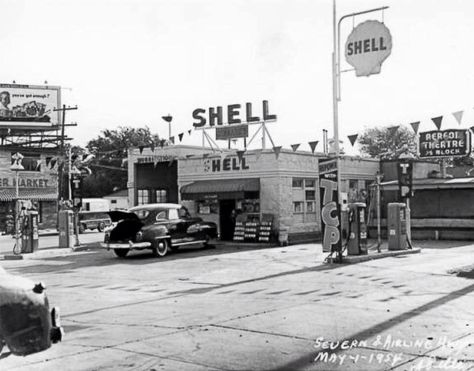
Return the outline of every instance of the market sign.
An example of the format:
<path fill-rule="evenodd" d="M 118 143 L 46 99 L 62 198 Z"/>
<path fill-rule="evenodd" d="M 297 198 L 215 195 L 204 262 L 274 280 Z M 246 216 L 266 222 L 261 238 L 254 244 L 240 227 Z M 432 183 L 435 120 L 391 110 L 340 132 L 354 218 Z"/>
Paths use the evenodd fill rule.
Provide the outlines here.
<path fill-rule="evenodd" d="M 471 145 L 471 134 L 469 130 L 459 129 L 450 129 L 442 131 L 432 131 L 419 133 L 419 147 L 420 157 L 428 158 L 445 157 L 464 157 L 470 155 Z"/>
<path fill-rule="evenodd" d="M 230 126 L 216 127 L 216 140 L 226 140 L 236 138 L 247 138 L 249 134 L 248 127 L 248 125 L 228 125 Z"/>
<path fill-rule="evenodd" d="M 373 20 L 368 20 L 355 27 L 348 37 L 345 47 L 345 55 L 347 62 L 355 68 L 356 76 L 367 76 L 380 73 L 382 62 L 390 55 L 392 47 L 392 39 L 389 29 L 381 22 Z"/>
<path fill-rule="evenodd" d="M 323 239 L 323 252 L 341 251 L 341 233 L 340 208 L 338 200 L 337 159 L 331 159 L 329 160 L 319 160 L 320 191 L 321 224 Z"/>

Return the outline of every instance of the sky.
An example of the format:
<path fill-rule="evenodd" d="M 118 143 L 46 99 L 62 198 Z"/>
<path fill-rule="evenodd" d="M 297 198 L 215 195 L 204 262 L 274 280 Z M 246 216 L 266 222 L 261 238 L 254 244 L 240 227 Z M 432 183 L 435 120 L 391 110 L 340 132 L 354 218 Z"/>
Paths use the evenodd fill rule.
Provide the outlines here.
<path fill-rule="evenodd" d="M 77 123 L 77 127 L 68 127 L 66 131 L 73 144 L 83 146 L 106 130 L 121 126 L 148 127 L 163 138 L 168 137 L 168 124 L 161 119 L 165 115 L 172 115 L 172 135 L 184 134 L 182 144 L 202 145 L 201 131 L 187 132 L 193 128 L 192 112 L 196 109 L 251 102 L 258 115 L 263 100 L 268 100 L 270 112 L 279 118 L 267 126 L 275 145 L 287 148 L 300 142 L 302 150 L 310 150 L 308 141 L 320 140 L 317 150 L 322 150 L 322 129 L 333 135 L 332 73 L 331 56 L 333 49 L 333 2 L 329 0 L 85 0 L 78 1 L 49 0 L 2 0 L 2 21 L 0 25 L 0 82 L 9 83 L 58 85 L 62 87 L 62 103 L 79 108 L 66 114 L 66 123 Z M 343 20 L 340 37 L 342 47 L 354 26 L 368 19 L 382 20 L 391 32 L 393 45 L 391 54 L 382 65 L 381 74 L 358 78 L 353 71 L 343 73 L 341 80 L 341 101 L 339 105 L 339 136 L 347 153 L 357 153 L 357 146 L 352 148 L 346 136 L 362 133 L 367 127 L 405 125 L 420 120 L 420 131 L 436 130 L 431 118 L 443 115 L 442 128 L 468 128 L 474 124 L 474 2 L 466 0 L 337 0 L 337 16 L 389 5 L 388 10 Z M 465 111 L 460 125 L 452 114 L 457 111 Z M 249 147 L 261 147 L 261 141 L 257 138 Z M 351 69 L 342 56 L 342 69 Z M 226 148 L 226 142 L 218 141 L 221 147 Z M 250 131 L 251 136 L 256 129 L 255 124 Z"/>

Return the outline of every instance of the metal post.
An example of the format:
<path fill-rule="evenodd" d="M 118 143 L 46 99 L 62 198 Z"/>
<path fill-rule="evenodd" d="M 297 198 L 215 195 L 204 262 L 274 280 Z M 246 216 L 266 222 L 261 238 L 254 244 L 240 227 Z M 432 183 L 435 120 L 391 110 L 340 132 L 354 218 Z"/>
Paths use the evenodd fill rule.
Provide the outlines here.
<path fill-rule="evenodd" d="M 406 200 L 406 230 L 407 238 L 411 246 L 411 218 L 410 201 L 410 197 L 407 197 Z"/>
<path fill-rule="evenodd" d="M 15 224 L 14 222 L 15 228 L 15 244 L 17 251 L 22 251 L 22 249 L 20 246 L 20 238 L 19 231 L 20 227 L 19 220 L 20 216 L 19 195 L 19 172 L 17 169 L 15 172 L 15 193 L 16 197 L 15 204 Z"/>
<path fill-rule="evenodd" d="M 171 121 L 169 121 L 168 125 L 169 123 L 169 141 L 171 138 Z"/>
<path fill-rule="evenodd" d="M 377 173 L 376 178 L 376 197 L 377 217 L 377 251 L 381 253 L 380 245 L 381 247 L 381 208 L 380 189 L 381 175 Z"/>
<path fill-rule="evenodd" d="M 68 178 L 67 176 L 68 182 L 68 200 L 72 200 L 72 196 L 71 181 L 71 175 L 72 159 L 71 148 L 68 148 Z"/>

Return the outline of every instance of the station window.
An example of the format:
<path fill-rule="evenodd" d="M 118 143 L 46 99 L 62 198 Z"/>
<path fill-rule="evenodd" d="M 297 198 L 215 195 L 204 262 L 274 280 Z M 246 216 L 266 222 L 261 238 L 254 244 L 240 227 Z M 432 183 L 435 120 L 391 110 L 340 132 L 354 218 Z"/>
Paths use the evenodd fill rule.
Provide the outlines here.
<path fill-rule="evenodd" d="M 167 194 L 167 190 L 165 189 L 157 189 L 155 192 L 156 202 L 159 203 L 166 203 L 168 200 Z"/>
<path fill-rule="evenodd" d="M 315 201 L 315 199 L 316 201 L 315 190 L 307 190 L 306 189 L 305 194 L 306 201 Z"/>
<path fill-rule="evenodd" d="M 303 179 L 299 178 L 293 178 L 292 183 L 292 187 L 295 188 L 303 188 Z"/>
<path fill-rule="evenodd" d="M 305 179 L 305 188 L 315 188 L 315 180 L 313 179 Z"/>
<path fill-rule="evenodd" d="M 138 189 L 137 198 L 137 204 L 139 205 L 148 204 L 149 202 L 149 190 L 145 189 Z"/>
<path fill-rule="evenodd" d="M 311 202 L 306 202 L 306 212 L 309 213 L 315 213 L 316 211 L 315 206 L 315 202 L 313 201 L 309 201 Z"/>
<path fill-rule="evenodd" d="M 296 213 L 303 213 L 303 202 L 297 201 L 298 202 L 293 202 L 293 212 Z"/>

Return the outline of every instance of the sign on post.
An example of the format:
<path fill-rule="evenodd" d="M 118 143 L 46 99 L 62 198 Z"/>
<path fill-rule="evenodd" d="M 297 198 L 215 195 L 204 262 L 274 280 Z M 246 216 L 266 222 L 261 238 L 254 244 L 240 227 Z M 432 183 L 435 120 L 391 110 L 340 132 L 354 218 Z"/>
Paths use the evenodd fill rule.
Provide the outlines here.
<path fill-rule="evenodd" d="M 248 125 L 231 125 L 227 126 L 221 127 L 216 127 L 216 140 L 225 140 L 237 138 L 247 138 L 249 133 L 248 129 Z"/>
<path fill-rule="evenodd" d="M 412 193 L 412 185 L 413 163 L 410 161 L 401 161 L 398 165 L 398 172 L 399 192 L 400 200 L 411 197 Z"/>
<path fill-rule="evenodd" d="M 380 73 L 382 62 L 390 55 L 392 47 L 392 39 L 389 29 L 381 22 L 373 20 L 369 20 L 360 24 L 352 30 L 346 42 L 345 49 L 345 55 L 347 62 L 355 68 L 356 76 L 367 76 Z"/>
<path fill-rule="evenodd" d="M 469 155 L 471 150 L 471 134 L 469 130 L 461 129 L 450 129 L 442 131 L 432 131 L 419 133 L 419 151 L 420 157 L 429 158 L 454 157 L 464 157 Z"/>
<path fill-rule="evenodd" d="M 321 211 L 321 227 L 323 239 L 323 252 L 341 251 L 341 232 L 340 207 L 338 197 L 338 184 L 337 159 L 332 159 L 328 160 L 319 160 L 319 167 Z"/>

